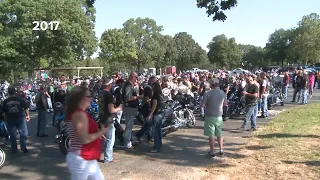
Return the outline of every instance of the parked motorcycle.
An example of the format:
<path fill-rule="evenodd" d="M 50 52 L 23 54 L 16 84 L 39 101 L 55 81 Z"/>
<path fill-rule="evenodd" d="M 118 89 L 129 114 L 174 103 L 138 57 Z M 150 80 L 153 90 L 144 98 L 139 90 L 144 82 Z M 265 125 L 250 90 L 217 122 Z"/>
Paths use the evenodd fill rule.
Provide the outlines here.
<path fill-rule="evenodd" d="M 270 89 L 267 101 L 268 101 L 268 107 L 269 111 L 273 106 L 279 105 L 284 106 L 284 94 L 282 92 L 282 85 L 281 83 L 278 83 L 274 84 L 274 85 L 270 87 Z"/>
<path fill-rule="evenodd" d="M 165 116 L 163 121 L 162 130 L 162 135 L 163 137 L 170 133 L 177 131 L 180 127 L 184 127 L 185 126 L 191 128 L 195 126 L 195 118 L 194 113 L 196 101 L 191 94 L 179 94 L 175 96 L 174 100 L 169 100 L 165 101 L 166 107 L 164 110 Z M 145 123 L 145 119 L 142 114 L 138 112 L 137 118 L 139 122 L 143 125 Z"/>
<path fill-rule="evenodd" d="M 10 138 L 6 125 L 7 124 L 3 121 L 5 120 L 0 120 L 0 139 L 6 138 L 4 139 L 9 140 Z M 0 168 L 1 170 L 4 165 L 6 159 L 6 155 L 3 149 L 0 148 Z"/>
<path fill-rule="evenodd" d="M 26 94 L 26 100 L 27 104 L 29 107 L 30 111 L 36 111 L 37 107 L 36 106 L 35 99 L 36 93 L 32 91 L 27 90 L 23 92 Z"/>
<path fill-rule="evenodd" d="M 3 149 L 0 148 L 0 169 L 2 169 L 4 165 L 6 159 L 6 155 Z"/>
<path fill-rule="evenodd" d="M 242 93 L 242 90 L 239 90 L 235 88 L 232 88 L 229 92 L 227 96 L 228 100 L 227 114 L 226 116 L 231 119 L 235 117 L 239 117 L 242 114 L 244 114 L 245 108 L 245 102 L 244 97 Z"/>
<path fill-rule="evenodd" d="M 165 110 L 165 118 L 162 127 L 162 135 L 163 137 L 172 132 L 176 131 L 181 127 L 185 127 L 191 128 L 195 126 L 196 118 L 195 120 L 194 111 L 195 107 L 194 102 L 194 98 L 187 94 L 183 94 L 185 95 L 178 95 L 171 105 L 169 101 L 169 108 Z"/>

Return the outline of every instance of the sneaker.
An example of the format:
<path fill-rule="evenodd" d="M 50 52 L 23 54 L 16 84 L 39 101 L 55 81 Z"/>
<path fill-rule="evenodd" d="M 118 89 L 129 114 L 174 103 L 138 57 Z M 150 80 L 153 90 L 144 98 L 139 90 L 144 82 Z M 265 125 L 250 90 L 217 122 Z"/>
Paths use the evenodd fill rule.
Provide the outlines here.
<path fill-rule="evenodd" d="M 21 151 L 26 154 L 28 153 L 28 149 L 22 149 Z"/>
<path fill-rule="evenodd" d="M 216 157 L 215 156 L 215 154 L 211 152 L 208 152 L 206 156 L 210 158 Z"/>
<path fill-rule="evenodd" d="M 242 127 L 238 128 L 238 130 L 245 131 L 245 127 L 244 126 L 240 126 Z"/>
<path fill-rule="evenodd" d="M 219 156 L 224 156 L 225 154 L 223 150 L 222 149 L 219 153 Z"/>

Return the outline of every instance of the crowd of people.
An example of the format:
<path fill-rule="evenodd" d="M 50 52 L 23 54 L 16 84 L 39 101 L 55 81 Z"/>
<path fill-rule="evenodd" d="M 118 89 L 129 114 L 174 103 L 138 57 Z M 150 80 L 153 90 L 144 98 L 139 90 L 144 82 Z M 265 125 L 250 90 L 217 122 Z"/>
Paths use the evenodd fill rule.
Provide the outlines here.
<path fill-rule="evenodd" d="M 194 92 L 201 96 L 201 107 L 200 114 L 205 118 L 204 135 L 209 137 L 210 150 L 208 154 L 210 158 L 215 156 L 214 147 L 214 137 L 218 137 L 219 149 L 218 155 L 224 155 L 222 135 L 223 117 L 227 108 L 227 97 L 230 87 L 242 89 L 246 104 L 245 118 L 239 130 L 257 130 L 256 117 L 264 118 L 268 117 L 268 111 L 267 98 L 273 77 L 264 72 L 256 75 L 252 74 L 229 75 L 221 71 L 216 73 L 187 73 L 176 75 L 160 76 L 138 76 L 137 72 L 132 72 L 127 79 L 118 74 L 98 80 L 72 80 L 68 82 L 64 79 L 59 82 L 53 81 L 39 87 L 36 102 L 38 114 L 37 137 L 48 137 L 46 131 L 48 111 L 54 110 L 52 105 L 58 102 L 64 105 L 67 128 L 71 141 L 66 160 L 72 179 L 104 179 L 98 164 L 97 159 L 104 163 L 117 162 L 113 155 L 113 147 L 116 139 L 114 123 L 115 119 L 119 124 L 122 116 L 125 120 L 125 129 L 123 135 L 123 145 L 125 149 L 132 150 L 141 142 L 141 138 L 146 135 L 148 141 L 153 141 L 154 145 L 150 152 L 157 153 L 162 150 L 162 135 L 161 130 L 165 106 L 163 98 L 173 98 L 174 94 Z M 27 143 L 28 130 L 26 122 L 30 121 L 28 106 L 24 99 L 17 95 L 16 87 L 10 86 L 8 90 L 9 97 L 2 104 L 1 109 L 7 122 L 8 128 L 11 138 L 11 153 L 17 153 L 16 128 L 20 133 L 20 145 L 23 152 L 28 154 Z M 294 88 L 293 103 L 298 93 L 301 98 L 301 104 L 306 104 L 308 97 L 312 97 L 312 93 L 315 86 L 315 74 L 308 74 L 302 71 L 298 71 L 293 75 L 292 86 Z M 100 120 L 98 124 L 86 111 L 94 96 L 98 96 Z M 139 109 L 147 121 L 136 135 L 132 133 L 135 118 Z M 284 72 L 281 79 L 283 94 L 287 99 L 290 80 L 289 72 Z M 104 142 L 104 158 L 100 160 L 101 142 Z M 251 128 L 246 126 L 251 120 Z M 53 120 L 55 117 L 55 112 L 53 112 Z"/>

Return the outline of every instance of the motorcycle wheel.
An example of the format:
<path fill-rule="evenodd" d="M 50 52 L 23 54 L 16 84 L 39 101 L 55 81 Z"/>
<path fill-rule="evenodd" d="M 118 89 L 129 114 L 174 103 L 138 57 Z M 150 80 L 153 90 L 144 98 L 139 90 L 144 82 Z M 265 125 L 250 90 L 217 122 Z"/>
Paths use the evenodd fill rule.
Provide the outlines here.
<path fill-rule="evenodd" d="M 4 165 L 6 159 L 6 155 L 4 151 L 0 148 L 0 169 L 2 169 Z"/>
<path fill-rule="evenodd" d="M 30 111 L 36 111 L 37 108 L 36 105 L 32 104 L 29 106 Z"/>
<path fill-rule="evenodd" d="M 62 135 L 60 140 L 59 143 L 59 148 L 63 155 L 67 155 L 67 151 L 69 147 L 70 143 L 70 139 L 68 135 Z"/>
<path fill-rule="evenodd" d="M 194 114 L 191 112 L 192 113 L 188 112 L 189 114 L 189 116 L 186 116 L 189 118 L 187 124 L 185 125 L 189 128 L 191 128 L 195 127 L 195 120 L 196 122 Z"/>
<path fill-rule="evenodd" d="M 169 135 L 169 130 L 164 130 L 166 131 L 162 131 L 162 137 L 165 137 L 168 133 Z"/>

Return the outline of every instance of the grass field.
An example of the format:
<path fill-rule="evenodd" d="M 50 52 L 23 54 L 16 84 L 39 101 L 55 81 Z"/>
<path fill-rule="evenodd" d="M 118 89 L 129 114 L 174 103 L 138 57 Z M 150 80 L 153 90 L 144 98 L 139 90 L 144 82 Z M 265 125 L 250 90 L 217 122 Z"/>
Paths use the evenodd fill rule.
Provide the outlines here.
<path fill-rule="evenodd" d="M 236 153 L 241 154 L 241 158 L 228 158 L 228 157 L 209 168 L 210 175 L 210 179 L 230 179 L 234 180 L 257 179 L 275 179 L 279 180 L 286 179 L 308 180 L 315 179 L 320 179 L 320 104 L 309 104 L 311 105 L 301 106 L 283 112 L 268 124 L 248 138 L 248 143 L 244 146 L 240 146 Z"/>

